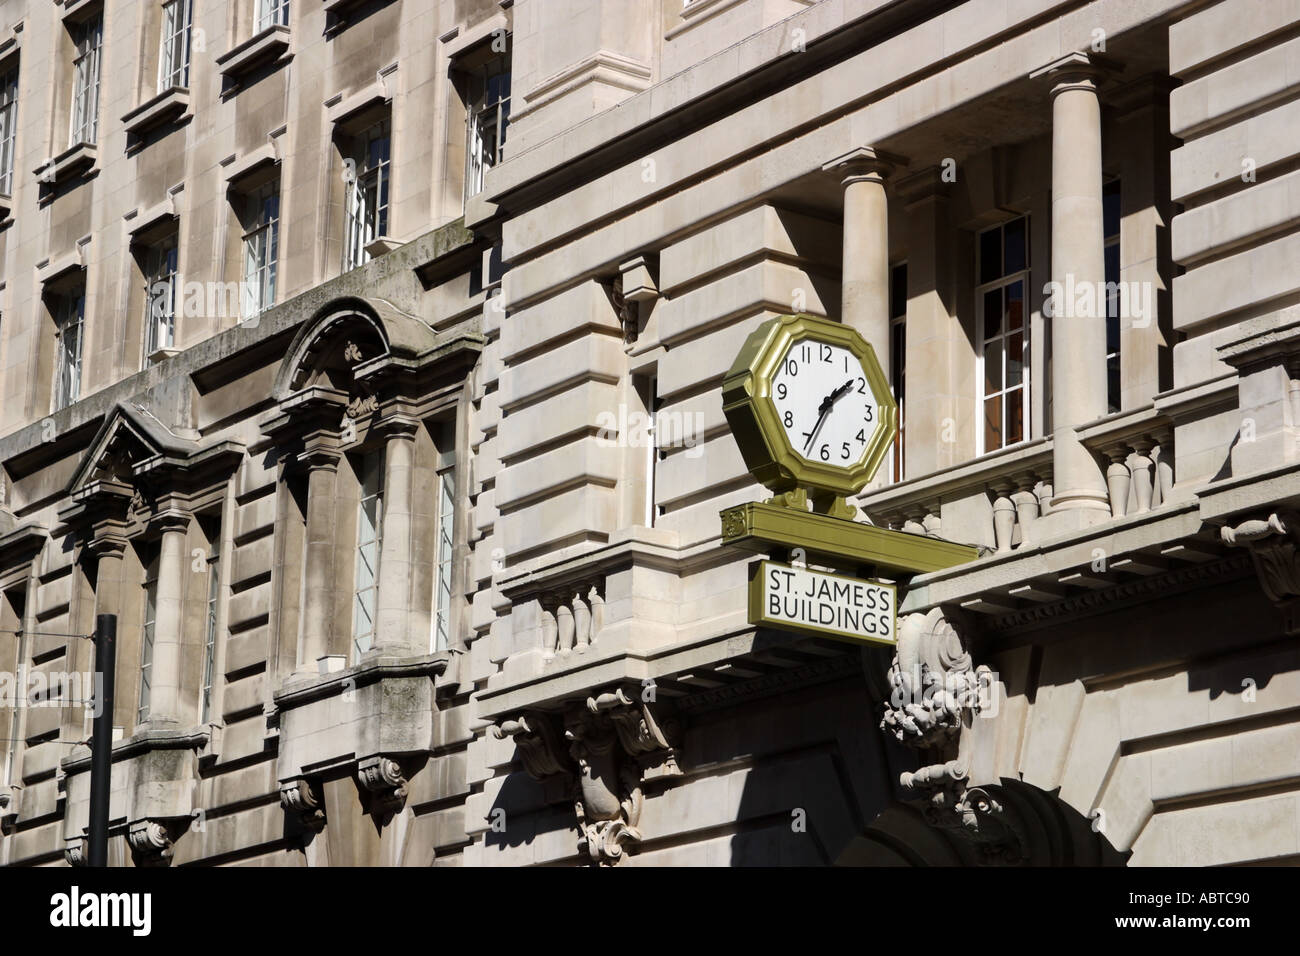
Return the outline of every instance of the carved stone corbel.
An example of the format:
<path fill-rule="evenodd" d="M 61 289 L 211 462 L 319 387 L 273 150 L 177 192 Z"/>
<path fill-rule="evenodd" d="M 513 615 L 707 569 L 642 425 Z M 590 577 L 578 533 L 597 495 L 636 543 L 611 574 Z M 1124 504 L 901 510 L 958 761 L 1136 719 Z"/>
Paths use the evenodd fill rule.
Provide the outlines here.
<path fill-rule="evenodd" d="M 82 867 L 88 865 L 88 837 L 84 835 L 65 844 L 64 853 L 65 862 L 71 867 Z"/>
<path fill-rule="evenodd" d="M 1267 597 L 1284 612 L 1286 634 L 1293 635 L 1300 633 L 1300 578 L 1300 563 L 1297 559 L 1297 545 L 1300 541 L 1300 519 L 1292 513 L 1271 513 L 1267 519 L 1251 519 L 1234 526 L 1225 526 L 1220 529 L 1221 539 L 1229 546 L 1246 548 L 1249 553 L 1262 589 Z"/>
<path fill-rule="evenodd" d="M 1024 857 L 1024 845 L 1018 823 L 988 791 L 969 785 L 967 764 L 963 756 L 962 737 L 979 714 L 992 683 L 992 673 L 986 666 L 974 666 L 965 637 L 938 607 L 925 614 L 909 614 L 900 620 L 897 650 L 888 672 L 889 695 L 880 726 L 902 744 L 920 751 L 925 762 L 917 771 L 901 773 L 900 786 L 922 802 L 922 812 L 929 825 L 957 834 L 976 845 L 987 863 L 1015 863 Z"/>
<path fill-rule="evenodd" d="M 303 777 L 280 784 L 280 800 L 282 808 L 287 812 L 295 815 L 306 829 L 319 833 L 324 827 L 326 819 L 322 796 L 314 782 Z"/>
<path fill-rule="evenodd" d="M 492 728 L 493 735 L 498 741 L 511 736 L 517 748 L 525 769 L 534 779 L 541 781 L 558 774 L 568 774 L 572 769 L 563 741 L 551 720 L 543 715 L 521 715 L 511 720 L 507 720 Z"/>
<path fill-rule="evenodd" d="M 582 835 L 578 845 L 595 865 L 615 865 L 643 838 L 639 826 L 644 801 L 643 784 L 649 778 L 680 773 L 676 763 L 676 752 L 648 703 L 632 700 L 621 687 L 587 699 L 585 710 L 568 714 L 565 734 L 570 742 L 570 752 L 578 766 L 578 790 L 574 805 Z"/>
<path fill-rule="evenodd" d="M 164 820 L 144 819 L 131 823 L 128 830 L 127 838 L 134 862 L 137 867 L 161 867 L 170 866 L 174 850 L 175 838 L 191 824 L 187 817 L 178 826 Z"/>
<path fill-rule="evenodd" d="M 401 765 L 394 759 L 381 755 L 360 760 L 356 771 L 361 786 L 371 794 L 371 812 L 395 812 L 401 809 L 405 802 L 409 782 Z"/>

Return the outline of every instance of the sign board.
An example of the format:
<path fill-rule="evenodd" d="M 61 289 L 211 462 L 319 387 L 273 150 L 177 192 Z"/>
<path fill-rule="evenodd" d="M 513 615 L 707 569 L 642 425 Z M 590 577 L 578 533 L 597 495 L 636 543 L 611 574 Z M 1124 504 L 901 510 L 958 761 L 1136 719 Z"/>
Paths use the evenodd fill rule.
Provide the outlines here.
<path fill-rule="evenodd" d="M 762 560 L 750 565 L 749 601 L 749 623 L 795 631 L 812 636 L 864 643 L 895 644 L 897 631 L 897 593 L 894 585 Z"/>

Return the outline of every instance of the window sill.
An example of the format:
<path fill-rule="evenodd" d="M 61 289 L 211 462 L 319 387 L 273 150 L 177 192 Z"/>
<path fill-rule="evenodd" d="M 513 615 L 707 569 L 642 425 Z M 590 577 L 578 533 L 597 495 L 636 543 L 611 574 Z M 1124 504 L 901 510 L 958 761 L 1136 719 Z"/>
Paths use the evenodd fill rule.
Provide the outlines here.
<path fill-rule="evenodd" d="M 189 90 L 182 87 L 171 87 L 123 116 L 122 119 L 127 135 L 139 138 L 150 131 L 167 123 L 176 123 L 189 112 Z"/>
<path fill-rule="evenodd" d="M 402 243 L 388 236 L 380 236 L 365 245 L 364 249 L 371 260 L 379 257 L 398 248 Z"/>
<path fill-rule="evenodd" d="M 62 19 L 76 22 L 97 8 L 100 0 L 62 0 Z"/>
<path fill-rule="evenodd" d="M 276 24 L 263 29 L 246 41 L 234 47 L 216 60 L 219 73 L 230 82 L 237 83 L 257 66 L 283 60 L 290 46 L 290 30 L 288 26 Z"/>
<path fill-rule="evenodd" d="M 163 347 L 155 350 L 146 357 L 150 368 L 179 354 L 181 350 L 175 347 Z"/>
<path fill-rule="evenodd" d="M 33 171 L 42 183 L 53 185 L 62 184 L 74 178 L 83 177 L 95 166 L 97 159 L 97 145 L 90 143 L 80 143 L 47 160 Z"/>
<path fill-rule="evenodd" d="M 328 14 L 339 15 L 345 12 L 350 8 L 358 6 L 363 0 L 324 0 L 323 7 L 324 11 Z"/>

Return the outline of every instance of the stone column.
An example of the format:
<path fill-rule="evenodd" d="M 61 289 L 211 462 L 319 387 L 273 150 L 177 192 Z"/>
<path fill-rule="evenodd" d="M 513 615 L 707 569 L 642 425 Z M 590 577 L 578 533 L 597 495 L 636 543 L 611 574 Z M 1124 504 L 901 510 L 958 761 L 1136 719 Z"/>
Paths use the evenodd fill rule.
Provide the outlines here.
<path fill-rule="evenodd" d="M 336 646 L 333 639 L 336 615 L 334 570 L 336 546 L 337 506 L 337 474 L 341 456 L 337 450 L 317 447 L 303 453 L 308 470 L 308 486 L 302 627 L 298 648 L 298 672 L 316 675 L 320 658 L 333 653 Z"/>
<path fill-rule="evenodd" d="M 890 379 L 889 269 L 888 216 L 885 178 L 901 161 L 868 147 L 860 147 L 826 164 L 822 169 L 839 174 L 844 190 L 841 321 L 857 330 L 874 349 L 886 378 Z"/>
<path fill-rule="evenodd" d="M 152 520 L 153 527 L 160 532 L 159 555 L 149 705 L 149 724 L 176 723 L 184 717 L 183 706 L 181 659 L 184 618 L 184 586 L 187 569 L 187 536 L 191 515 L 177 510 L 166 510 Z"/>
<path fill-rule="evenodd" d="M 96 557 L 95 594 L 95 614 L 112 614 L 120 617 L 124 570 L 124 558 L 128 540 L 118 527 L 108 530 L 97 526 L 89 546 Z M 133 695 L 119 691 L 115 696 L 113 722 L 115 726 L 130 727 L 135 724 L 137 701 Z M 120 672 L 125 664 L 120 644 L 117 650 L 116 669 Z M 99 670 L 101 662 L 95 660 L 95 669 Z M 29 604 L 29 611 L 35 608 L 35 604 Z M 120 688 L 126 681 L 118 681 Z"/>
<path fill-rule="evenodd" d="M 1102 168 L 1100 106 L 1097 94 L 1099 67 L 1089 55 L 1075 52 L 1032 74 L 1050 80 L 1053 111 L 1052 172 L 1052 279 L 1056 291 L 1052 303 L 1053 462 L 1054 514 L 1077 510 L 1096 512 L 1095 516 L 1066 517 L 1065 523 L 1086 524 L 1110 513 L 1106 485 L 1099 463 L 1077 438 L 1075 428 L 1107 414 L 1105 301 L 1102 292 L 1105 276 L 1102 207 Z"/>
<path fill-rule="evenodd" d="M 382 530 L 378 588 L 376 632 L 373 651 L 382 648 L 388 653 L 413 650 L 410 632 L 411 583 L 415 573 L 412 564 L 412 516 L 417 422 L 399 420 L 385 423 L 386 433 L 382 511 Z"/>

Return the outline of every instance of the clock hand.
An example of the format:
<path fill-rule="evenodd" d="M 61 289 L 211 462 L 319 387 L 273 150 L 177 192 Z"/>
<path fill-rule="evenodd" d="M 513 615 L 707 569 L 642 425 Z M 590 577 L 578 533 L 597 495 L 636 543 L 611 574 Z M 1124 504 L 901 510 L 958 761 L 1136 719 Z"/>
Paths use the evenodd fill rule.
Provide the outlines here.
<path fill-rule="evenodd" d="M 819 407 L 819 417 L 809 437 L 804 450 L 806 454 L 811 447 L 834 403 L 852 387 L 854 379 L 850 380 L 825 397 Z"/>

